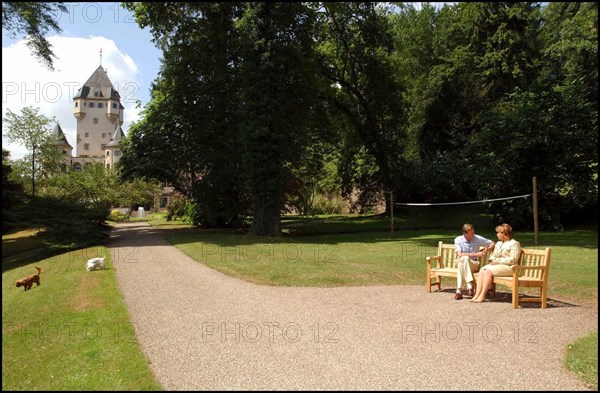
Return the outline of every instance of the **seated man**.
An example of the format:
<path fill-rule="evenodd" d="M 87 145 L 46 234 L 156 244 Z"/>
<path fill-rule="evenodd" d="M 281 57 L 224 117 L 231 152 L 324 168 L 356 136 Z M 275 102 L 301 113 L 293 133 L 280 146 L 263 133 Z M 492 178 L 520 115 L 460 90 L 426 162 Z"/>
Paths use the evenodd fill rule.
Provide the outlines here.
<path fill-rule="evenodd" d="M 480 264 L 477 258 L 481 256 L 486 252 L 494 248 L 495 244 L 494 242 L 481 236 L 475 234 L 473 225 L 466 223 L 462 226 L 462 235 L 455 238 L 454 242 L 458 258 L 456 262 L 458 267 L 457 282 L 457 290 L 454 298 L 458 300 L 462 299 L 462 291 L 465 281 L 467 286 L 467 296 L 473 296 L 473 292 L 472 281 L 474 280 L 473 273 L 479 272 Z M 480 247 L 485 247 L 485 250 L 479 251 Z"/>

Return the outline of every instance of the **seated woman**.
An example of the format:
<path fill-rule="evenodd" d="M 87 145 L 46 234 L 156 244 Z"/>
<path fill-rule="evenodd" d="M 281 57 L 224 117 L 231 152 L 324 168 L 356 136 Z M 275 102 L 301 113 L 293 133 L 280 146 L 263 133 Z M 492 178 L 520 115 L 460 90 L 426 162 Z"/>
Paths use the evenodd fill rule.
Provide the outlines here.
<path fill-rule="evenodd" d="M 479 303 L 484 301 L 488 290 L 492 287 L 494 276 L 512 276 L 512 270 L 511 266 L 517 264 L 521 253 L 521 246 L 519 242 L 513 239 L 513 231 L 509 224 L 503 223 L 495 228 L 497 234 L 498 240 L 493 251 L 488 264 L 480 269 L 477 281 L 477 287 L 475 296 L 469 301 Z"/>

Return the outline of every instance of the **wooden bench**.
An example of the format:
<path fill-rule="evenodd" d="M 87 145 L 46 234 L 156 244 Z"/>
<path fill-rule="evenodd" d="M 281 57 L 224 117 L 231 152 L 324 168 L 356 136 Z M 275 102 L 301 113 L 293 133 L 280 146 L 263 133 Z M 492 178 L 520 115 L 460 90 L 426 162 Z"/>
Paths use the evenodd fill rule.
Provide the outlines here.
<path fill-rule="evenodd" d="M 446 244 L 440 241 L 438 244 L 437 256 L 426 257 L 427 268 L 426 275 L 426 292 L 431 292 L 431 286 L 434 285 L 438 287 L 438 290 L 441 290 L 441 278 L 444 277 L 455 278 L 454 285 L 456 285 L 456 280 L 458 272 L 458 268 L 456 263 L 457 257 L 454 244 Z M 481 267 L 488 263 L 490 252 L 489 252 L 480 257 L 477 258 Z M 476 289 L 476 280 L 472 282 L 474 290 Z M 477 272 L 472 275 L 476 278 L 478 274 Z M 435 266 L 432 265 L 435 260 Z"/>
<path fill-rule="evenodd" d="M 513 308 L 518 308 L 519 302 L 540 302 L 542 310 L 547 307 L 547 285 L 551 254 L 551 247 L 544 250 L 527 249 L 522 248 L 518 264 L 512 266 L 513 275 L 509 277 L 494 277 L 494 282 L 492 290 L 492 298 L 495 291 L 496 284 L 501 284 L 507 286 L 512 292 L 512 302 Z M 431 286 L 437 286 L 439 291 L 441 288 L 441 277 L 448 277 L 456 279 L 458 271 L 456 264 L 456 254 L 454 244 L 446 244 L 439 242 L 437 255 L 426 258 L 427 267 L 426 276 L 426 292 L 431 292 Z M 519 299 L 519 287 L 540 287 L 540 296 L 536 297 Z M 488 263 L 489 253 L 478 259 L 482 267 Z M 473 287 L 476 288 L 476 281 L 473 281 Z M 474 273 L 474 277 L 477 277 L 478 273 Z M 435 266 L 432 265 L 435 260 Z"/>
<path fill-rule="evenodd" d="M 513 276 L 509 277 L 494 277 L 494 284 L 502 284 L 507 286 L 512 292 L 512 304 L 513 308 L 519 308 L 519 301 L 524 302 L 540 302 L 542 310 L 547 307 L 547 287 L 548 277 L 551 255 L 551 248 L 547 246 L 546 250 L 522 249 L 518 265 L 512 265 Z M 540 297 L 526 298 L 519 299 L 519 287 L 536 287 L 540 288 Z"/>

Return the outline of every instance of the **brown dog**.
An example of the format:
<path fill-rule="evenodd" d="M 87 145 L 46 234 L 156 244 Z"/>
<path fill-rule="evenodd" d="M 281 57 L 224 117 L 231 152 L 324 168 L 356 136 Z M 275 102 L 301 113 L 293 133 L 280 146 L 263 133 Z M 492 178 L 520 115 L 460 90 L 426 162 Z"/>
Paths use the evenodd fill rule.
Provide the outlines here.
<path fill-rule="evenodd" d="M 16 281 L 16 287 L 24 286 L 24 292 L 32 287 L 33 283 L 37 283 L 36 287 L 40 285 L 40 279 L 39 275 L 41 274 L 42 270 L 42 268 L 35 266 L 35 267 L 38 271 L 38 273 L 27 276 Z"/>

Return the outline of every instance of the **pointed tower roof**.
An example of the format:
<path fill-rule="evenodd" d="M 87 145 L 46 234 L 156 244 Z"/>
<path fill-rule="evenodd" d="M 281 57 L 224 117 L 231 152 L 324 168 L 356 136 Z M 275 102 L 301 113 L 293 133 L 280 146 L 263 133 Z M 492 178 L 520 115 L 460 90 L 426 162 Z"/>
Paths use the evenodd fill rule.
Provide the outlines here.
<path fill-rule="evenodd" d="M 117 124 L 117 127 L 109 142 L 106 146 L 109 147 L 119 146 L 121 144 L 121 140 L 125 138 L 125 135 L 120 125 Z"/>
<path fill-rule="evenodd" d="M 60 146 L 67 146 L 71 148 L 73 147 L 68 143 L 68 142 L 62 129 L 58 123 L 57 123 L 52 133 L 52 134 L 55 139 L 55 143 Z"/>
<path fill-rule="evenodd" d="M 120 100 L 120 96 L 117 90 L 115 90 L 105 70 L 102 66 L 99 66 L 81 88 L 77 92 L 74 99 L 81 98 L 111 98 Z"/>

